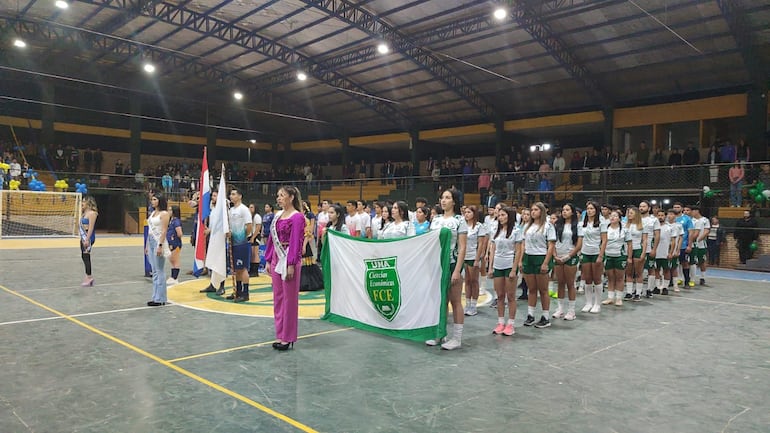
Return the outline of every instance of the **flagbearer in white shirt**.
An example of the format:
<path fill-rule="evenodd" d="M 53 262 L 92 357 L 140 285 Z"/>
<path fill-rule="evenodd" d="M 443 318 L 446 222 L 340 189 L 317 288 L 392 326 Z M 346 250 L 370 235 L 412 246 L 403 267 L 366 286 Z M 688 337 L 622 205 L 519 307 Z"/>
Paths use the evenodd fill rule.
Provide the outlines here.
<path fill-rule="evenodd" d="M 227 297 L 227 299 L 233 299 L 236 303 L 249 301 L 249 275 L 248 271 L 251 261 L 251 246 L 249 240 L 249 236 L 252 232 L 252 218 L 251 213 L 247 207 L 242 203 L 242 193 L 236 188 L 232 188 L 230 194 L 230 200 L 232 205 L 229 210 L 230 230 L 229 236 L 232 247 L 232 259 L 233 267 L 232 271 L 236 279 L 236 286 L 234 294 Z"/>

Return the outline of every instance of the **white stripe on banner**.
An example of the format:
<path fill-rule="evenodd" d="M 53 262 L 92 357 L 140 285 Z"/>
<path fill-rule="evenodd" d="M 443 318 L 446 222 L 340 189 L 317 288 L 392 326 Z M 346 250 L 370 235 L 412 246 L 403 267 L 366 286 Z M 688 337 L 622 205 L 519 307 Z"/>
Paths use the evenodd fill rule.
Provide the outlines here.
<path fill-rule="evenodd" d="M 423 235 L 394 240 L 362 240 L 331 230 L 327 236 L 323 257 L 327 302 L 325 319 L 336 323 L 406 339 L 421 341 L 443 337 L 446 333 L 446 288 L 449 283 L 449 242 L 451 235 L 448 230 L 429 232 Z"/>

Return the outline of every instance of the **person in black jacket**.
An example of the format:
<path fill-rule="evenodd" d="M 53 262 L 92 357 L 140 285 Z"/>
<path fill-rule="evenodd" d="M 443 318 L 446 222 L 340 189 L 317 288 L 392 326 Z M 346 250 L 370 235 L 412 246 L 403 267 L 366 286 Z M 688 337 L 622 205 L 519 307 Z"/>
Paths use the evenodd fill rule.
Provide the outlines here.
<path fill-rule="evenodd" d="M 718 266 L 720 261 L 720 253 L 722 245 L 725 241 L 725 237 L 724 228 L 720 227 L 719 218 L 715 216 L 711 218 L 709 234 L 708 233 L 707 240 L 708 258 L 709 266 Z"/>
<path fill-rule="evenodd" d="M 751 215 L 751 211 L 745 210 L 743 219 L 737 222 L 734 237 L 737 242 L 737 246 L 739 253 L 740 264 L 745 264 L 747 260 L 751 258 L 752 254 L 750 246 L 758 237 L 758 223 Z"/>

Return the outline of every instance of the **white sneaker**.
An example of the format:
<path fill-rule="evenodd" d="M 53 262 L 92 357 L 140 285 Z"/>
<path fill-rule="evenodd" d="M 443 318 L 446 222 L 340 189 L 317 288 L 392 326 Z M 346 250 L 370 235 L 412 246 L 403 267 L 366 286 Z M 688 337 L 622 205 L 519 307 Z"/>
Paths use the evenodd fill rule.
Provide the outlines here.
<path fill-rule="evenodd" d="M 586 292 L 585 291 L 584 288 L 580 287 L 578 287 L 577 292 L 578 293 L 582 294 Z"/>
<path fill-rule="evenodd" d="M 564 316 L 564 314 L 562 310 L 560 309 L 553 313 L 552 318 L 557 318 L 555 319 L 563 318 Z"/>
<path fill-rule="evenodd" d="M 601 310 L 601 305 L 597 303 L 598 304 L 593 305 L 591 309 L 590 308 L 590 313 L 598 314 Z"/>
<path fill-rule="evenodd" d="M 478 314 L 477 308 L 474 306 L 469 308 L 465 314 L 467 316 L 474 316 Z"/>
<path fill-rule="evenodd" d="M 593 304 L 589 304 L 587 303 L 581 310 L 581 312 L 587 313 L 590 312 L 593 306 Z"/>
<path fill-rule="evenodd" d="M 174 285 L 178 284 L 178 280 L 177 279 L 169 278 L 166 280 L 166 284 L 169 285 Z"/>
<path fill-rule="evenodd" d="M 461 347 L 461 341 L 453 338 L 440 346 L 444 350 L 453 350 Z"/>
<path fill-rule="evenodd" d="M 428 346 L 435 346 L 446 341 L 446 339 L 445 337 L 440 340 L 435 340 L 433 339 L 425 341 L 425 344 Z"/>
<path fill-rule="evenodd" d="M 571 321 L 576 319 L 576 315 L 574 311 L 568 311 L 564 316 L 564 320 Z"/>

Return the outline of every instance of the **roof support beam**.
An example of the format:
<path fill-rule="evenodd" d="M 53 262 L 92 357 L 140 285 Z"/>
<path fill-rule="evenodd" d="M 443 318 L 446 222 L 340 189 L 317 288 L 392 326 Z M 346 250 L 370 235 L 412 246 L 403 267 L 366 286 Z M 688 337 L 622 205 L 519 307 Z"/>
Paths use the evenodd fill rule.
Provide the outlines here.
<path fill-rule="evenodd" d="M 760 57 L 756 51 L 752 33 L 753 30 L 745 13 L 734 0 L 716 0 L 716 1 L 740 52 L 745 66 L 753 85 L 758 89 L 766 91 L 768 87 L 768 80 L 770 77 L 767 71 L 763 71 Z"/>
<path fill-rule="evenodd" d="M 78 47 L 81 51 L 85 46 L 90 51 L 111 53 L 122 57 L 142 54 L 159 66 L 163 69 L 174 70 L 183 74 L 193 76 L 204 82 L 212 82 L 219 83 L 222 87 L 235 88 L 245 88 L 247 84 L 223 69 L 213 68 L 197 60 L 190 62 L 188 56 L 172 51 L 167 51 L 121 39 L 77 30 L 70 27 L 61 27 L 53 23 L 32 21 L 24 19 L 0 16 L 0 34 L 10 31 L 14 31 L 25 39 L 59 43 L 67 47 Z M 266 111 L 277 111 L 283 114 L 290 114 L 313 118 L 318 118 L 308 113 L 305 109 L 289 103 L 283 98 L 274 98 L 268 93 L 255 90 L 257 98 L 252 98 L 257 101 L 272 101 L 264 104 L 260 108 Z"/>
<path fill-rule="evenodd" d="M 312 6 L 350 24 L 376 38 L 381 38 L 390 42 L 393 50 L 407 57 L 457 93 L 486 119 L 494 118 L 497 114 L 497 110 L 469 83 L 462 78 L 455 72 L 442 63 L 436 55 L 415 44 L 409 38 L 381 19 L 356 4 L 351 3 L 345 0 L 302 0 L 306 4 Z"/>
<path fill-rule="evenodd" d="M 465 17 L 410 35 L 413 44 L 422 47 L 430 46 L 437 43 L 451 41 L 459 37 L 480 33 L 495 28 L 502 29 L 506 26 L 494 21 L 489 13 Z M 358 47 L 339 52 L 335 52 L 328 56 L 313 59 L 327 68 L 343 68 L 369 62 L 378 56 L 374 47 Z M 293 71 L 284 68 L 261 77 L 254 82 L 258 85 L 268 90 L 288 84 L 293 81 Z M 625 2 L 627 0 L 601 0 L 592 2 L 579 0 L 561 2 L 558 12 L 565 13 L 574 9 L 583 10 Z"/>
<path fill-rule="evenodd" d="M 568 72 L 573 79 L 579 82 L 589 95 L 603 107 L 611 107 L 614 103 L 607 93 L 603 90 L 587 68 L 579 62 L 569 49 L 566 43 L 556 36 L 555 33 L 545 21 L 539 18 L 538 13 L 525 2 L 521 0 L 505 0 L 501 2 L 509 7 L 509 13 L 519 26 L 525 30 Z"/>
<path fill-rule="evenodd" d="M 376 112 L 399 128 L 405 129 L 410 122 L 409 118 L 392 104 L 366 96 L 370 92 L 335 71 L 322 70 L 307 56 L 291 48 L 264 37 L 254 32 L 206 14 L 198 12 L 167 2 L 161 2 L 142 9 L 141 14 L 169 24 L 174 25 L 218 39 L 272 58 L 288 65 L 311 65 L 306 72 L 325 84 L 336 88 L 345 89 L 344 94 L 367 108 Z M 92 4 L 103 4 L 107 7 L 119 10 L 130 7 L 130 0 L 80 0 Z M 249 92 L 259 89 L 248 88 L 243 90 Z"/>

